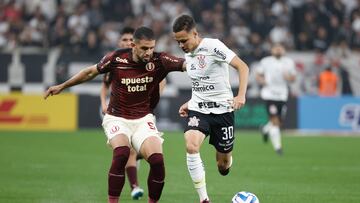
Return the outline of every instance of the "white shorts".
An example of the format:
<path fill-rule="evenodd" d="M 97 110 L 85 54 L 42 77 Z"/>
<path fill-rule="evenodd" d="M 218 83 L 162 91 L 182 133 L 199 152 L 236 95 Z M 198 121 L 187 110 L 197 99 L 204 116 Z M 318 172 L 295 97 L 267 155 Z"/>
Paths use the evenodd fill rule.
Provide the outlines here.
<path fill-rule="evenodd" d="M 144 141 L 149 137 L 154 136 L 159 138 L 163 142 L 161 135 L 157 129 L 155 123 L 155 116 L 152 114 L 148 114 L 142 118 L 136 119 L 127 119 L 110 115 L 105 113 L 102 124 L 104 130 L 108 140 L 108 142 L 116 136 L 120 134 L 124 134 L 128 137 L 130 145 L 138 152 L 139 152 L 141 146 Z"/>

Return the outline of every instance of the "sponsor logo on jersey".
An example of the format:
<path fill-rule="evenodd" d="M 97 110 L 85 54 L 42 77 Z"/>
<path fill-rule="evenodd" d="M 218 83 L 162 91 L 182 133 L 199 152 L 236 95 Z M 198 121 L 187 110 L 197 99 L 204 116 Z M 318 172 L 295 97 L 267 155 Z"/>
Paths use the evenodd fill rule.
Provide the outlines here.
<path fill-rule="evenodd" d="M 202 51 L 207 52 L 208 52 L 208 49 L 204 47 L 202 47 L 198 49 L 198 52 Z"/>
<path fill-rule="evenodd" d="M 198 106 L 201 110 L 201 108 L 209 108 L 207 109 L 215 108 L 219 108 L 220 106 L 221 105 L 215 102 L 200 102 L 199 104 L 198 102 Z"/>
<path fill-rule="evenodd" d="M 201 77 L 200 75 L 199 79 L 202 80 L 209 80 L 211 78 L 209 76 L 205 76 Z"/>
<path fill-rule="evenodd" d="M 214 50 L 215 54 L 221 58 L 221 59 L 225 60 L 226 58 L 226 54 L 222 51 L 216 48 L 214 48 Z"/>
<path fill-rule="evenodd" d="M 127 59 L 119 58 L 121 57 L 116 57 L 115 59 L 117 62 L 124 63 L 128 64 L 129 63 Z"/>
<path fill-rule="evenodd" d="M 150 63 L 147 63 L 145 67 L 147 71 L 153 71 L 155 68 L 155 64 L 152 62 L 148 62 Z"/>
<path fill-rule="evenodd" d="M 196 70 L 196 68 L 194 64 L 191 64 L 191 66 L 190 70 Z"/>
<path fill-rule="evenodd" d="M 153 77 L 145 76 L 147 77 L 135 78 L 122 78 L 121 80 L 121 84 L 123 84 L 127 86 L 128 92 L 139 92 L 146 91 L 147 89 L 147 84 L 153 82 Z"/>
<path fill-rule="evenodd" d="M 195 116 L 189 118 L 188 126 L 197 127 L 199 126 L 199 123 L 200 119 L 199 119 Z"/>
<path fill-rule="evenodd" d="M 200 83 L 196 81 L 194 82 L 192 82 L 192 90 L 198 92 L 205 92 L 210 91 L 215 89 L 215 86 L 213 85 L 200 85 Z"/>
<path fill-rule="evenodd" d="M 206 55 L 198 55 L 197 57 L 199 64 L 198 64 L 201 69 L 205 68 L 206 67 L 205 56 Z"/>

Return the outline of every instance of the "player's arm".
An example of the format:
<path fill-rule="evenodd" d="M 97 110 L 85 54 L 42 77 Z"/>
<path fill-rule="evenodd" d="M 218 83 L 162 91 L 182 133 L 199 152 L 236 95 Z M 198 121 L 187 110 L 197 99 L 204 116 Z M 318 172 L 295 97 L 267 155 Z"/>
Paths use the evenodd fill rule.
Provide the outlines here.
<path fill-rule="evenodd" d="M 261 86 L 265 86 L 266 84 L 266 82 L 264 72 L 264 62 L 265 64 L 264 60 L 261 60 L 258 67 L 256 67 L 255 72 L 256 72 L 255 77 L 257 83 Z"/>
<path fill-rule="evenodd" d="M 159 84 L 159 90 L 160 96 L 162 94 L 165 88 L 166 84 L 166 79 L 164 78 Z"/>
<path fill-rule="evenodd" d="M 186 69 L 186 61 L 184 61 L 182 65 L 182 71 L 184 71 L 185 73 Z"/>
<path fill-rule="evenodd" d="M 245 95 L 246 97 L 246 92 L 248 83 L 249 69 L 246 63 L 243 61 L 237 56 L 236 56 L 231 60 L 230 65 L 233 67 L 238 70 L 239 82 L 239 84 L 238 93 L 236 97 L 234 97 L 233 104 L 232 103 L 234 110 L 240 109 L 245 103 L 246 101 Z"/>
<path fill-rule="evenodd" d="M 265 78 L 263 73 L 261 73 L 257 72 L 256 75 L 256 79 L 257 83 L 261 85 L 262 86 L 266 85 L 266 83 Z"/>
<path fill-rule="evenodd" d="M 100 92 L 100 98 L 102 110 L 102 113 L 105 114 L 107 110 L 107 105 L 106 98 L 109 90 L 109 86 L 106 82 L 102 82 L 102 84 Z"/>
<path fill-rule="evenodd" d="M 61 84 L 49 87 L 49 89 L 45 92 L 44 99 L 47 99 L 48 96 L 51 96 L 59 94 L 65 89 L 79 84 L 83 83 L 92 79 L 98 75 L 99 73 L 96 65 L 92 65 L 82 70 L 76 74 L 68 80 Z"/>
<path fill-rule="evenodd" d="M 184 104 L 180 106 L 179 111 L 180 118 L 181 117 L 187 117 L 188 115 L 188 102 L 184 103 Z"/>

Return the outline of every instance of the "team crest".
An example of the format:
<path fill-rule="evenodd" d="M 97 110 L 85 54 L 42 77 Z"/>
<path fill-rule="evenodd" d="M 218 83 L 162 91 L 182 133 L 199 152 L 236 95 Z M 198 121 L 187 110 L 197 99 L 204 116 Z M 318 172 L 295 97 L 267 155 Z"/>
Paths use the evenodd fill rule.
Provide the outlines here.
<path fill-rule="evenodd" d="M 110 130 L 112 134 L 114 134 L 120 130 L 120 127 L 116 125 L 114 126 L 112 126 L 111 130 Z"/>
<path fill-rule="evenodd" d="M 199 123 L 200 119 L 199 119 L 195 116 L 189 118 L 188 126 L 198 127 L 199 125 Z"/>
<path fill-rule="evenodd" d="M 145 67 L 147 71 L 153 71 L 155 68 L 155 64 L 152 62 L 148 62 L 150 63 L 147 63 Z"/>
<path fill-rule="evenodd" d="M 201 69 L 205 68 L 206 64 L 205 59 L 205 55 L 198 55 L 197 58 L 199 62 L 199 66 Z"/>

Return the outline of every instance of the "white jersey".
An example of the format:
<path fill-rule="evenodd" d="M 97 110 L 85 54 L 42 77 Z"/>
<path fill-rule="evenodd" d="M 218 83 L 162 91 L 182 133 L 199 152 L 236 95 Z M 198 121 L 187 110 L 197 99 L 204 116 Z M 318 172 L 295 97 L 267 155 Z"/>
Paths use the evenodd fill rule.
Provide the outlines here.
<path fill-rule="evenodd" d="M 229 65 L 232 59 L 237 55 L 218 39 L 203 38 L 197 48 L 192 52 L 185 54 L 187 72 L 192 82 L 192 97 L 188 104 L 188 109 L 206 114 L 212 113 L 216 114 L 220 114 L 233 111 L 230 102 L 233 98 L 233 95 L 229 81 Z"/>
<path fill-rule="evenodd" d="M 296 75 L 295 64 L 291 58 L 284 56 L 278 59 L 273 56 L 269 56 L 262 59 L 258 68 L 257 72 L 264 75 L 266 84 L 263 87 L 261 91 L 261 98 L 265 100 L 283 101 L 287 101 L 288 97 L 288 84 L 284 77 L 284 74 Z"/>

